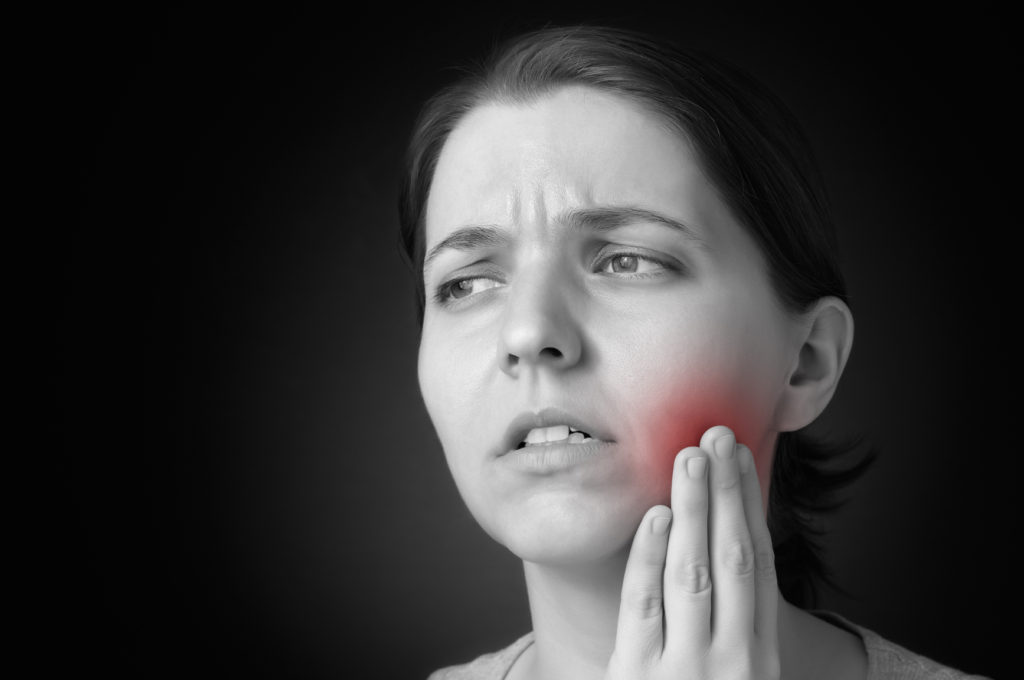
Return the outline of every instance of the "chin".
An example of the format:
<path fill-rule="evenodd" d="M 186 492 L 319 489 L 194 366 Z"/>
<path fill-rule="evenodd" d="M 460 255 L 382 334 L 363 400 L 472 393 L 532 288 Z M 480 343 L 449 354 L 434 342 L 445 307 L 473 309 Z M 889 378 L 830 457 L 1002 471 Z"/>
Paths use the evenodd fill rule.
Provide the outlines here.
<path fill-rule="evenodd" d="M 637 528 L 648 508 L 656 504 L 640 502 L 631 504 L 586 502 L 577 497 L 561 499 L 535 499 L 497 519 L 491 528 L 485 527 L 490 535 L 522 560 L 535 563 L 564 566 L 591 564 L 610 559 L 630 547 Z"/>

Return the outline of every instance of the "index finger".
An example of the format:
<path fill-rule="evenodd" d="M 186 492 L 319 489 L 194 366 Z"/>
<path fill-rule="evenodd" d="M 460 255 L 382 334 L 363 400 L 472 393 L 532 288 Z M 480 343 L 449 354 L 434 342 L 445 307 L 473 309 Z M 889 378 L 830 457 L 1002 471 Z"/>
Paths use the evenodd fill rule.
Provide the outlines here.
<path fill-rule="evenodd" d="M 615 646 L 613 654 L 625 668 L 636 669 L 660 657 L 663 647 L 663 575 L 669 530 L 672 518 L 670 509 L 660 505 L 649 509 L 637 530 L 628 558 L 622 587 Z"/>
<path fill-rule="evenodd" d="M 673 528 L 669 541 L 665 572 L 666 650 L 687 659 L 700 659 L 710 645 L 712 594 L 710 562 L 708 550 L 708 474 L 709 462 L 707 454 L 700 447 L 688 447 L 678 454 L 674 467 L 671 497 L 673 520 Z"/>

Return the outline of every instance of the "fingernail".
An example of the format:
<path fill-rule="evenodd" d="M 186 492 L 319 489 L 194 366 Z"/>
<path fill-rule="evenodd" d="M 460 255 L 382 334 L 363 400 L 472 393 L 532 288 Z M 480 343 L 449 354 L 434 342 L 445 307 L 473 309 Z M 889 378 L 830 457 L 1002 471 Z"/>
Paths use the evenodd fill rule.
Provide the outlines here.
<path fill-rule="evenodd" d="M 714 444 L 715 453 L 719 458 L 728 459 L 733 456 L 735 447 L 735 437 L 731 434 L 727 434 L 717 439 Z"/>
<path fill-rule="evenodd" d="M 701 479 L 705 476 L 706 470 L 706 459 L 702 456 L 696 456 L 688 459 L 686 463 L 686 468 L 688 476 L 693 479 Z"/>
<path fill-rule="evenodd" d="M 738 462 L 739 468 L 742 474 L 745 474 L 749 473 L 753 466 L 752 452 L 747 447 L 743 447 L 738 457 Z"/>
<path fill-rule="evenodd" d="M 664 535 L 667 533 L 672 517 L 663 515 L 655 517 L 652 521 L 651 528 L 652 534 L 657 535 Z"/>

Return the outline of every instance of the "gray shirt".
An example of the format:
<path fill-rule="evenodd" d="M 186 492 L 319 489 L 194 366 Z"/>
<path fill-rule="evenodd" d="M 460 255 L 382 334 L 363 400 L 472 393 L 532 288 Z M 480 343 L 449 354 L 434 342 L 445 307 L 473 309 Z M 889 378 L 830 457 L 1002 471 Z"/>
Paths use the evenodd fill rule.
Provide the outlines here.
<path fill-rule="evenodd" d="M 858 635 L 863 641 L 868 659 L 868 669 L 867 680 L 985 680 L 982 676 L 968 675 L 911 652 L 883 638 L 874 632 L 851 623 L 831 612 L 814 612 L 816 616 Z M 502 650 L 484 655 L 467 664 L 452 666 L 437 670 L 429 676 L 428 680 L 503 680 L 517 659 L 533 642 L 533 633 L 529 632 Z"/>

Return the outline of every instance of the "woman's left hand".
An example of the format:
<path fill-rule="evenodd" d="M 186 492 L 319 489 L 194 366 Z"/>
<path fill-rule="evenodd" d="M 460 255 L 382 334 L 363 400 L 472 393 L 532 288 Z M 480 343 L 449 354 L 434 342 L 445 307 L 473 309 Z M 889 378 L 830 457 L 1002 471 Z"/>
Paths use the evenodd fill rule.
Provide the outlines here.
<path fill-rule="evenodd" d="M 635 680 L 646 678 L 721 680 L 769 680 L 780 677 L 777 624 L 778 592 L 772 545 L 765 519 L 759 482 L 750 448 L 736 442 L 732 431 L 719 425 L 706 431 L 699 447 L 688 447 L 677 454 L 673 473 L 671 509 L 659 505 L 647 512 L 636 534 L 626 568 L 615 648 L 605 677 Z"/>

